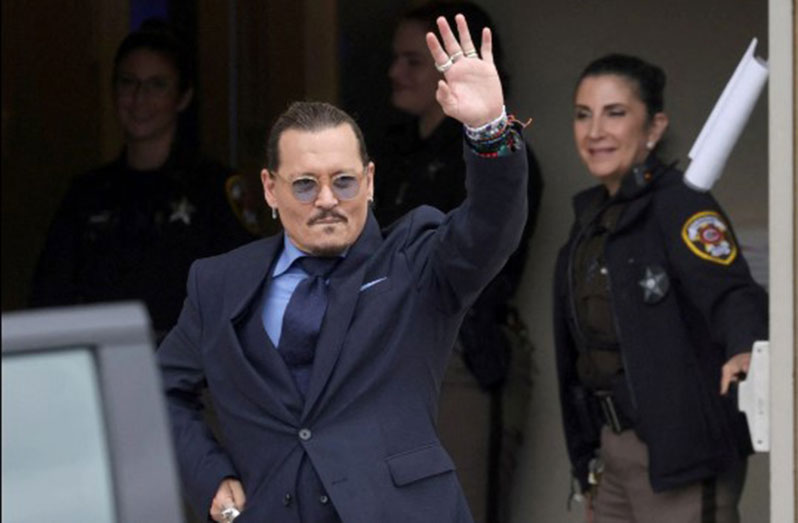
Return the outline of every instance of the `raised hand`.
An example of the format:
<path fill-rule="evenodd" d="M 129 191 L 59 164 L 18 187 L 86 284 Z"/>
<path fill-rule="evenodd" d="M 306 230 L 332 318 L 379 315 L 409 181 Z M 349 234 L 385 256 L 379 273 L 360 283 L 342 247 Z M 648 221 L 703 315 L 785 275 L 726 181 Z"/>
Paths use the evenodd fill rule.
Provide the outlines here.
<path fill-rule="evenodd" d="M 427 33 L 426 42 L 438 70 L 444 74 L 444 79 L 439 81 L 436 97 L 445 114 L 471 127 L 479 127 L 499 117 L 503 111 L 504 102 L 501 83 L 493 61 L 491 31 L 486 27 L 483 31 L 480 57 L 473 45 L 465 17 L 459 13 L 455 18 L 460 41 L 458 42 L 444 17 L 439 17 L 437 23 L 443 42 L 443 47 L 434 33 Z"/>

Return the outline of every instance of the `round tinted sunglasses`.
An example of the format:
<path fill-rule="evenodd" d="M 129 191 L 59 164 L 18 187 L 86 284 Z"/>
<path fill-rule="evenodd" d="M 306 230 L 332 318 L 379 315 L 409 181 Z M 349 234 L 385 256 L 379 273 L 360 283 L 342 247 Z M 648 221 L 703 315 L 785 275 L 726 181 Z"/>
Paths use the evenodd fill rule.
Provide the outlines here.
<path fill-rule="evenodd" d="M 293 196 L 299 201 L 305 203 L 310 203 L 316 200 L 321 190 L 321 183 L 316 177 L 307 175 L 301 175 L 291 180 L 287 179 L 273 170 L 273 174 L 290 185 Z M 329 184 L 332 191 L 338 200 L 350 200 L 355 198 L 359 192 L 362 174 L 340 173 L 331 177 Z"/>

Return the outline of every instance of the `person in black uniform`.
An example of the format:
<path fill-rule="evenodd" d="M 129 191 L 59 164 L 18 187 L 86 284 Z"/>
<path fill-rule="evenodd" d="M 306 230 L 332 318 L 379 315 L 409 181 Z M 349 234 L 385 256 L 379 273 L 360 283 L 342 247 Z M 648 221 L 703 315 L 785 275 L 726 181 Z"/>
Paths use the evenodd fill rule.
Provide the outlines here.
<path fill-rule="evenodd" d="M 531 147 L 527 146 L 528 166 L 528 216 L 521 243 L 499 275 L 483 292 L 465 318 L 442 389 L 438 428 L 444 444 L 452 455 L 476 521 L 498 521 L 506 519 L 510 479 L 525 422 L 529 385 L 529 354 L 517 353 L 511 369 L 511 354 L 521 346 L 529 347 L 524 336 L 508 327 L 508 319 L 517 330 L 521 324 L 510 302 L 521 280 L 526 254 L 538 211 L 542 189 L 541 173 Z M 429 2 L 406 12 L 397 24 L 393 42 L 394 59 L 389 69 L 392 105 L 407 117 L 389 126 L 385 134 L 373 140 L 377 168 L 374 211 L 380 224 L 387 226 L 417 206 L 431 205 L 447 213 L 460 205 L 466 196 L 462 124 L 444 114 L 434 94 L 441 77 L 426 48 L 425 33 L 436 30 L 436 18 L 443 16 L 452 23 L 456 13 L 464 14 L 474 29 L 475 42 L 479 48 L 482 27 L 495 27 L 487 13 L 472 2 Z M 507 79 L 502 67 L 503 52 L 498 33 L 493 31 L 493 52 L 496 65 L 506 91 Z M 509 388 L 505 387 L 509 375 L 519 382 Z M 512 390 L 513 397 L 507 397 L 507 390 Z"/>
<path fill-rule="evenodd" d="M 589 64 L 580 77 L 574 99 L 574 136 L 580 158 L 599 185 L 574 196 L 576 219 L 569 239 L 558 255 L 555 279 L 554 324 L 561 403 L 566 440 L 574 476 L 588 499 L 588 517 L 597 523 L 643 521 L 648 523 L 698 521 L 739 522 L 738 505 L 745 476 L 746 458 L 752 451 L 746 420 L 729 389 L 748 369 L 753 341 L 767 338 L 767 300 L 765 291 L 753 281 L 726 215 L 710 193 L 695 191 L 683 183 L 682 173 L 659 159 L 655 151 L 669 121 L 663 110 L 664 71 L 631 55 L 608 55 Z"/>
<path fill-rule="evenodd" d="M 176 322 L 185 294 L 184 284 L 190 263 L 197 258 L 225 251 L 254 238 L 237 219 L 227 195 L 225 183 L 232 180 L 230 169 L 203 156 L 180 133 L 179 119 L 193 98 L 193 63 L 183 43 L 163 24 L 146 21 L 144 26 L 124 39 L 116 53 L 112 83 L 116 114 L 124 134 L 125 147 L 115 161 L 74 179 L 53 221 L 34 277 L 31 305 L 38 307 L 134 299 L 144 300 L 158 340 Z"/>

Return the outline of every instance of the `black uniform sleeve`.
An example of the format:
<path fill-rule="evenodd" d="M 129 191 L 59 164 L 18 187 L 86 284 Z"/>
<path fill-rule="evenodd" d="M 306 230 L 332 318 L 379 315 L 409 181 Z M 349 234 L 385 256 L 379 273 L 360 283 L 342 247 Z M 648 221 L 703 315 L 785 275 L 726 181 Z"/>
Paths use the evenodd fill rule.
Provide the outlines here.
<path fill-rule="evenodd" d="M 727 217 L 715 199 L 708 193 L 696 192 L 680 184 L 666 191 L 657 206 L 658 219 L 665 239 L 669 260 L 675 272 L 679 289 L 701 313 L 715 341 L 724 347 L 726 360 L 739 353 L 750 351 L 755 340 L 767 339 L 767 297 L 764 289 L 754 282 Z"/>
<path fill-rule="evenodd" d="M 30 307 L 39 307 L 68 305 L 78 303 L 80 298 L 76 283 L 75 273 L 78 269 L 80 250 L 80 237 L 82 229 L 79 210 L 79 189 L 72 183 L 49 228 L 44 247 L 39 257 L 34 275 L 29 303 Z"/>

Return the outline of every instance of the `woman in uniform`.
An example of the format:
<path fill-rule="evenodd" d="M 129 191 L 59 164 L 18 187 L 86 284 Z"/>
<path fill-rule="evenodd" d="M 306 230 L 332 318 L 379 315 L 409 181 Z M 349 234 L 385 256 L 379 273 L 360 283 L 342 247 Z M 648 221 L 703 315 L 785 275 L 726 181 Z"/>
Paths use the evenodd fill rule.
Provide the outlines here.
<path fill-rule="evenodd" d="M 151 23 L 127 36 L 117 49 L 111 85 L 115 110 L 124 138 L 124 147 L 116 160 L 74 179 L 53 221 L 34 279 L 32 306 L 47 306 L 125 300 L 141 300 L 146 304 L 158 339 L 175 324 L 185 295 L 184 283 L 190 263 L 197 258 L 223 252 L 254 238 L 235 217 L 233 202 L 228 200 L 225 184 L 230 180 L 231 170 L 200 154 L 181 127 L 181 118 L 193 99 L 193 62 L 183 43 L 163 25 Z"/>
<path fill-rule="evenodd" d="M 558 373 L 565 434 L 574 476 L 588 499 L 588 515 L 596 522 L 739 522 L 737 507 L 745 476 L 746 458 L 752 451 L 746 422 L 728 388 L 748 370 L 753 341 L 767 338 L 766 294 L 753 280 L 725 214 L 711 194 L 693 190 L 683 183 L 682 173 L 657 157 L 657 147 L 668 125 L 663 98 L 665 75 L 661 69 L 632 56 L 612 55 L 595 60 L 582 72 L 575 92 L 573 125 L 576 148 L 582 162 L 599 184 L 574 196 L 575 223 L 556 263 L 554 315 Z"/>

